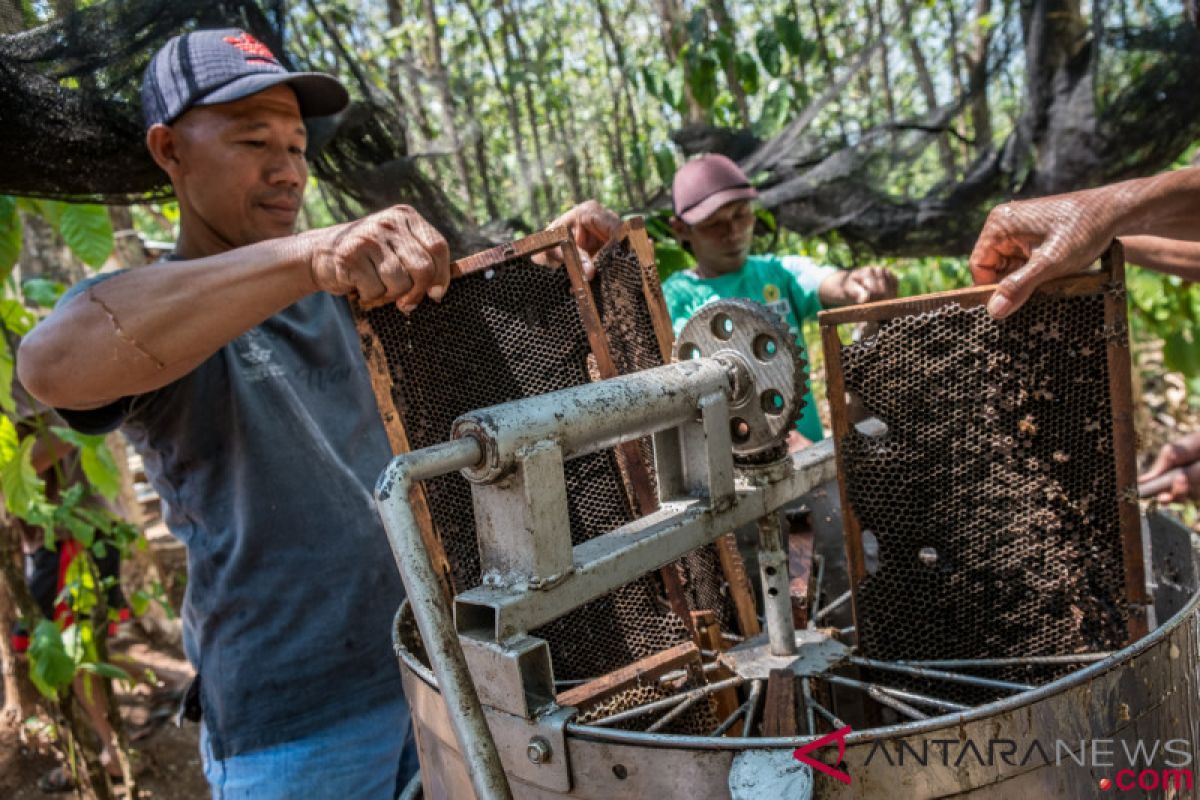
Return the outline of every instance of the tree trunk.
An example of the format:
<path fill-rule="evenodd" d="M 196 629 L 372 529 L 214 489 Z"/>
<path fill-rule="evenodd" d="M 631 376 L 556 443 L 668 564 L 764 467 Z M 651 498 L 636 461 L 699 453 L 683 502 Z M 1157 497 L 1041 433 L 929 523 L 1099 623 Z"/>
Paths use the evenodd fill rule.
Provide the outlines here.
<path fill-rule="evenodd" d="M 534 157 L 537 168 L 537 178 L 536 183 L 543 195 L 548 213 L 553 216 L 557 203 L 553 189 L 548 179 L 548 172 L 538 122 L 538 113 L 530 83 L 524 76 L 526 70 L 522 69 L 522 77 L 519 82 L 525 103 L 525 108 L 534 148 Z M 523 67 L 530 64 L 527 48 L 516 17 L 506 0 L 495 0 L 508 34 L 504 39 L 509 64 L 520 63 Z M 508 36 L 513 40 L 510 48 Z M 511 47 L 516 49 L 515 57 Z"/>
<path fill-rule="evenodd" d="M 452 153 L 452 161 L 468 207 L 474 208 L 474 199 L 463 146 L 459 136 L 455 117 L 456 103 L 450 88 L 441 47 L 441 37 L 434 0 L 423 0 L 423 8 L 429 45 L 426 60 L 427 68 L 432 75 L 441 100 L 441 112 L 444 130 L 448 137 Z"/>
<path fill-rule="evenodd" d="M 975 156 L 981 157 L 992 151 L 993 130 L 991 122 L 991 111 L 987 91 L 987 61 L 991 35 L 991 28 L 980 25 L 980 20 L 991 12 L 992 0 L 976 0 L 973 16 L 975 32 L 970 53 L 966 55 L 968 90 L 971 96 L 970 107 L 971 126 L 975 143 Z"/>
<path fill-rule="evenodd" d="M 616 126 L 615 138 L 620 139 L 620 105 L 623 99 L 631 142 L 637 142 L 641 136 L 635 106 L 626 73 L 626 63 L 624 49 L 609 16 L 604 0 L 595 0 L 595 6 L 601 22 L 601 27 L 612 49 L 618 73 L 618 83 L 611 84 Z M 635 174 L 634 178 L 640 202 L 644 206 L 648 201 L 648 194 L 645 180 L 643 174 Z M 628 189 L 629 204 L 634 205 L 634 184 L 628 184 L 629 179 L 623 163 L 619 165 Z M 613 64 L 605 50 L 605 60 L 608 73 L 611 75 Z M 618 84 L 621 90 L 621 95 L 616 94 Z M 624 159 L 622 146 L 621 151 L 622 162 Z"/>
<path fill-rule="evenodd" d="M 723 65 L 727 84 L 738 111 L 742 126 L 747 128 L 751 126 L 750 114 L 747 99 L 737 74 L 735 61 L 732 57 Z M 708 0 L 708 6 L 721 34 L 725 36 L 732 46 L 735 52 L 737 47 L 736 26 L 724 0 Z"/>
<path fill-rule="evenodd" d="M 883 0 L 874 0 L 875 17 L 880 38 L 883 43 L 880 53 L 880 68 L 887 119 L 889 127 L 894 127 L 897 119 L 889 63 L 890 53 L 887 43 L 888 32 L 883 5 Z"/>
<path fill-rule="evenodd" d="M 822 13 L 817 0 L 809 0 L 810 9 L 814 19 L 814 27 L 817 36 L 818 50 L 821 56 L 827 82 L 832 85 L 835 81 L 834 74 L 834 63 L 826 43 L 825 33 L 823 28 Z M 840 99 L 835 99 L 834 104 L 835 114 L 842 137 L 843 142 L 849 140 L 845 123 L 845 116 Z"/>
<path fill-rule="evenodd" d="M 0 729 L 12 730 L 18 728 L 28 716 L 29 705 L 27 701 L 29 693 L 26 687 L 27 681 L 23 680 L 9 635 L 18 619 L 14 603 L 7 587 L 9 582 L 0 573 L 0 670 L 3 674 L 4 705 L 0 712 Z M 11 558 L 14 553 L 0 553 L 0 557 Z"/>
<path fill-rule="evenodd" d="M 658 0 L 661 36 L 668 61 L 673 64 L 679 62 L 682 50 L 688 40 L 683 18 L 683 8 L 681 0 Z M 684 124 L 689 125 L 706 123 L 709 119 L 708 113 L 695 98 L 685 75 L 682 85 L 684 100 Z"/>
<path fill-rule="evenodd" d="M 535 184 L 531 173 L 512 84 L 507 77 L 502 81 L 501 72 L 491 45 L 491 40 L 473 0 L 468 0 L 464 4 L 473 20 L 490 67 L 497 92 L 503 97 L 513 139 L 513 143 L 521 181 L 528 192 L 531 213 L 536 220 L 542 217 Z"/>
<path fill-rule="evenodd" d="M 86 267 L 74 254 L 50 224 L 37 214 L 21 214 L 23 225 L 23 245 L 18 261 L 19 273 L 22 281 L 38 278 L 59 282 L 69 286 L 83 279 L 87 273 Z"/>
<path fill-rule="evenodd" d="M 581 178 L 579 159 L 576 152 L 577 148 L 570 144 L 576 140 L 568 137 L 564 120 L 561 104 L 555 101 L 549 119 L 553 135 L 556 141 L 560 143 L 558 147 L 558 158 L 562 164 L 572 191 L 572 204 L 582 202 L 586 197 Z"/>
<path fill-rule="evenodd" d="M 134 226 L 131 210 L 128 206 L 108 206 L 108 212 L 114 235 L 114 251 L 112 257 L 120 268 L 130 268 L 142 266 L 146 263 L 145 250 Z"/>
<path fill-rule="evenodd" d="M 908 41 L 908 46 L 918 80 L 926 105 L 927 113 L 933 113 L 938 107 L 935 88 L 931 77 L 913 25 L 911 9 L 908 0 L 900 0 L 901 14 Z M 957 173 L 957 168 L 949 134 L 945 134 L 935 137 L 946 181 L 953 181 Z"/>

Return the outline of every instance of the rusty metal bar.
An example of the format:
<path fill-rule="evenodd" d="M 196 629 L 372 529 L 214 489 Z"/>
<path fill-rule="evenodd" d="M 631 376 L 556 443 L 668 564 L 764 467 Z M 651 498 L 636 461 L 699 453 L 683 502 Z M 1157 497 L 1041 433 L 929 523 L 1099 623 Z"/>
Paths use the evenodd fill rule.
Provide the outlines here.
<path fill-rule="evenodd" d="M 940 710 L 957 712 L 971 710 L 969 706 L 917 693 L 835 675 L 823 674 L 815 677 L 830 683 L 858 689 L 869 692 L 873 690 L 884 693 L 893 699 L 904 700 L 930 706 Z"/>
<path fill-rule="evenodd" d="M 747 704 L 748 704 L 743 731 L 745 736 L 752 736 L 752 729 L 756 721 L 757 706 L 763 690 L 765 682 L 761 679 L 757 679 L 752 682 Z"/>
<path fill-rule="evenodd" d="M 983 678 L 907 664 L 853 656 L 849 659 L 854 665 L 920 677 L 1011 692 L 1021 692 L 1033 689 L 1034 685 Z"/>
<path fill-rule="evenodd" d="M 952 669 L 960 668 L 1056 665 L 1083 664 L 1100 661 L 1113 655 L 1109 652 L 1060 655 L 1019 657 L 984 659 L 903 660 L 891 663 L 918 667 Z"/>
<path fill-rule="evenodd" d="M 376 502 L 395 558 L 432 668 L 443 696 L 454 697 L 454 702 L 447 704 L 447 712 L 461 752 L 469 765 L 473 788 L 478 800 L 511 800 L 512 794 L 454 626 L 453 618 L 420 531 L 420 527 L 407 500 L 413 482 L 442 475 L 477 464 L 483 454 L 474 439 L 463 439 L 397 456 L 381 476 L 375 491 Z M 398 494 L 400 501 L 388 501 Z"/>

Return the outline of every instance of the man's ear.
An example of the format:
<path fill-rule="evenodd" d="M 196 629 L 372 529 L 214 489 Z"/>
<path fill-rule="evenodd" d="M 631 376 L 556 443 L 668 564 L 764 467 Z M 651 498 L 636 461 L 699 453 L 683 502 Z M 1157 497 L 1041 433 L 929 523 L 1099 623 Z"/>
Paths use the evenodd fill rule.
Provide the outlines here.
<path fill-rule="evenodd" d="M 178 170 L 180 161 L 178 149 L 179 145 L 177 132 L 171 128 L 161 123 L 157 123 L 146 132 L 146 144 L 149 151 L 155 161 L 169 176 L 174 177 L 174 173 Z"/>
<path fill-rule="evenodd" d="M 676 239 L 681 242 L 687 242 L 690 238 L 690 227 L 678 217 L 673 215 L 670 218 L 669 223 L 673 234 Z"/>

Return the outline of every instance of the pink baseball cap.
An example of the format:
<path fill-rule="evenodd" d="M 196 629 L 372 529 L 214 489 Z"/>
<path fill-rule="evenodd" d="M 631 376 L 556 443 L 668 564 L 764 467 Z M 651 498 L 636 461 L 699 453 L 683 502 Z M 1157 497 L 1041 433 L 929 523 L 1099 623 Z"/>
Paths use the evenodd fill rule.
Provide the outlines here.
<path fill-rule="evenodd" d="M 730 158 L 717 154 L 708 154 L 688 162 L 676 172 L 673 182 L 673 206 L 675 215 L 689 225 L 694 225 L 706 219 L 723 206 L 733 201 L 758 198 L 758 194 L 743 171 Z"/>

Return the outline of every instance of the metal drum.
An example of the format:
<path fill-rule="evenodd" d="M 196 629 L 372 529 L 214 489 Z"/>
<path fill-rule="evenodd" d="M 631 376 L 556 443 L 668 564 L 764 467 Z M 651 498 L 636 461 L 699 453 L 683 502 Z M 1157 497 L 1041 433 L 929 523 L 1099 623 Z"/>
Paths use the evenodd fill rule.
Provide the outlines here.
<path fill-rule="evenodd" d="M 486 710 L 515 798 L 652 798 L 656 800 L 711 798 L 1015 798 L 1092 798 L 1113 795 L 1178 798 L 1197 797 L 1194 781 L 1200 726 L 1200 608 L 1192 534 L 1182 525 L 1158 514 L 1150 519 L 1159 587 L 1155 594 L 1160 619 L 1170 618 L 1142 639 L 1104 659 L 1029 691 L 960 713 L 897 725 L 853 731 L 844 736 L 844 760 L 835 768 L 849 774 L 849 783 L 802 765 L 791 754 L 815 738 L 753 739 L 678 736 L 592 728 L 565 723 L 562 741 L 532 744 L 524 722 Z M 395 642 L 420 752 L 425 798 L 470 798 L 473 790 L 433 674 L 423 660 L 421 641 L 406 603 L 397 616 Z M 567 785 L 548 789 L 536 769 L 540 760 L 566 766 Z M 809 754 L 831 765 L 837 761 L 836 740 Z"/>

